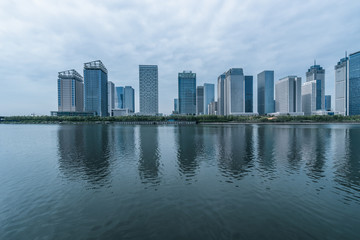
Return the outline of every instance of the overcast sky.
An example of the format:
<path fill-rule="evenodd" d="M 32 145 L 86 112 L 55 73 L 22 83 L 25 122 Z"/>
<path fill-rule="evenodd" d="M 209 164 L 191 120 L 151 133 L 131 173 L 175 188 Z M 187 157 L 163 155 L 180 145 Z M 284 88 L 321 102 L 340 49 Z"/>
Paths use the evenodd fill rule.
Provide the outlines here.
<path fill-rule="evenodd" d="M 60 1 L 0 0 L 0 115 L 49 115 L 51 110 L 57 110 L 57 72 L 75 68 L 83 76 L 83 63 L 99 59 L 103 62 L 109 71 L 108 80 L 119 86 L 129 85 L 135 88 L 136 111 L 139 111 L 138 76 L 138 64 L 157 64 L 159 69 L 159 111 L 168 115 L 173 109 L 173 99 L 177 97 L 177 73 L 186 70 L 191 70 L 197 74 L 197 86 L 206 82 L 215 84 L 219 75 L 231 67 L 242 67 L 246 75 L 254 75 L 254 94 L 256 89 L 256 75 L 263 70 L 275 70 L 275 81 L 288 75 L 297 75 L 305 79 L 305 73 L 315 59 L 326 71 L 326 94 L 334 94 L 334 66 L 338 60 L 344 56 L 345 52 L 352 53 L 360 50 L 360 0 L 342 1 L 336 0 L 316 1 L 298 0 L 286 1 L 274 0 L 270 1 L 210 0 L 168 0 L 164 1 L 140 0 L 115 1 L 105 0 L 88 1 L 82 0 Z"/>

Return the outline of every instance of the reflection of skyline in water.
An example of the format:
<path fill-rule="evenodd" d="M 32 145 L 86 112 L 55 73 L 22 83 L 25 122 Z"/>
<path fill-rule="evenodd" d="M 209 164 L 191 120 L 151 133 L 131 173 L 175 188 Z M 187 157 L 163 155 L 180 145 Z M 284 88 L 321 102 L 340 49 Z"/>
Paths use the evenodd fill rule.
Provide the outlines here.
<path fill-rule="evenodd" d="M 152 182 L 150 183 L 156 184 L 160 181 L 159 177 L 160 173 L 159 171 L 160 164 L 159 162 L 160 156 L 158 138 L 158 128 L 151 126 L 139 126 L 139 142 L 140 146 L 139 151 L 140 149 L 139 156 L 139 173 L 143 183 Z"/>
<path fill-rule="evenodd" d="M 338 189 L 342 191 L 347 195 L 346 200 L 353 200 L 360 201 L 360 128 L 354 128 L 352 129 L 335 129 L 334 131 L 336 142 L 334 145 L 334 155 L 335 181 L 341 185 Z"/>
<path fill-rule="evenodd" d="M 196 137 L 196 132 L 202 131 L 200 126 L 198 130 L 196 127 L 188 126 L 180 126 L 174 129 L 174 133 L 176 138 L 177 150 L 177 161 L 180 173 L 185 175 L 187 178 L 191 179 L 196 174 L 196 170 L 199 165 L 196 159 L 198 153 L 201 148 L 202 144 Z"/>
<path fill-rule="evenodd" d="M 127 167 L 137 165 L 140 178 L 142 183 L 160 184 L 160 176 L 165 176 L 168 172 L 160 167 L 166 161 L 168 168 L 174 168 L 189 180 L 196 176 L 199 172 L 201 167 L 216 167 L 228 181 L 240 180 L 251 174 L 260 174 L 261 178 L 272 180 L 282 176 L 284 170 L 288 176 L 295 174 L 304 173 L 311 181 L 318 182 L 322 179 L 328 179 L 328 173 L 332 171 L 335 182 L 348 189 L 355 190 L 359 199 L 360 186 L 360 163 L 355 156 L 360 156 L 360 129 L 356 128 L 316 126 L 268 125 L 202 126 L 189 126 L 169 127 L 170 134 L 162 134 L 168 130 L 159 131 L 158 126 L 131 126 L 91 124 L 87 125 L 63 125 L 58 128 L 58 141 L 59 167 L 64 176 L 70 179 L 84 179 L 89 182 L 100 186 L 106 184 L 108 177 L 114 166 L 122 166 L 128 163 Z M 165 144 L 164 148 L 173 150 L 176 157 L 172 166 L 171 159 L 162 159 L 159 145 L 161 140 Z M 175 142 L 167 140 L 168 137 L 175 138 Z"/>
<path fill-rule="evenodd" d="M 250 168 L 254 166 L 253 162 L 254 158 L 254 153 L 253 130 L 251 126 L 242 125 L 244 126 L 230 127 L 226 127 L 219 129 L 218 136 L 218 141 L 217 145 L 219 149 L 218 150 L 219 168 L 224 174 L 226 176 L 231 178 L 240 179 L 246 175 Z"/>
<path fill-rule="evenodd" d="M 101 125 L 97 124 L 95 125 L 62 125 L 58 130 L 58 141 L 59 163 L 59 167 L 65 176 L 71 179 L 76 178 L 82 178 L 93 184 L 100 185 L 104 185 L 106 182 L 106 178 L 109 173 L 109 157 L 110 153 L 108 127 L 107 125 Z"/>

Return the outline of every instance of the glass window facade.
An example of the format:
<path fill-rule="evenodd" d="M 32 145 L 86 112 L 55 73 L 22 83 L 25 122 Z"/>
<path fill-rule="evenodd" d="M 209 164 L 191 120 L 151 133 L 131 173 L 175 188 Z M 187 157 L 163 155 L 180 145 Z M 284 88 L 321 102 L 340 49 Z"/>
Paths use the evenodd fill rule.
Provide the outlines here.
<path fill-rule="evenodd" d="M 87 66 L 85 63 L 84 72 L 84 89 L 85 97 L 84 95 L 85 101 L 85 111 L 90 112 L 96 112 L 96 115 L 101 116 L 108 116 L 108 98 L 107 94 L 108 90 L 107 70 L 102 66 L 95 66 L 91 65 Z"/>
<path fill-rule="evenodd" d="M 123 101 L 124 103 L 124 88 L 122 87 L 116 87 L 116 96 L 117 94 L 116 100 L 117 98 L 116 102 L 117 100 L 116 106 L 117 108 L 122 109 L 124 108 Z"/>
<path fill-rule="evenodd" d="M 253 76 L 245 76 L 245 112 L 253 112 Z"/>
<path fill-rule="evenodd" d="M 360 52 L 356 52 L 358 53 L 350 54 L 349 59 L 349 115 L 360 115 Z"/>
<path fill-rule="evenodd" d="M 61 106 L 61 81 L 62 80 L 58 79 L 58 106 Z"/>
<path fill-rule="evenodd" d="M 193 115 L 196 114 L 196 74 L 191 72 L 186 72 L 184 71 L 183 73 L 179 73 L 178 76 L 178 89 L 179 109 L 179 113 L 182 114 L 189 114 Z"/>
<path fill-rule="evenodd" d="M 208 115 L 209 114 L 208 107 L 210 103 L 215 101 L 215 86 L 216 85 L 212 84 L 205 83 L 204 86 L 204 99 L 203 110 L 204 114 Z"/>
<path fill-rule="evenodd" d="M 274 71 L 263 71 L 257 75 L 258 101 L 258 111 L 259 115 L 263 115 L 268 113 L 272 113 L 275 111 L 274 90 Z"/>

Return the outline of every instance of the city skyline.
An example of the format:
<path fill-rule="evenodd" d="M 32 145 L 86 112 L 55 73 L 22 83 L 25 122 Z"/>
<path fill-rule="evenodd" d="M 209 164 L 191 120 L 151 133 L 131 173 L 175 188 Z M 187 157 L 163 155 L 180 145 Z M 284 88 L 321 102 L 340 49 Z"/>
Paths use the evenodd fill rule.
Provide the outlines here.
<path fill-rule="evenodd" d="M 0 115 L 48 115 L 50 111 L 57 109 L 57 92 L 55 80 L 60 70 L 71 69 L 82 72 L 82 63 L 97 59 L 101 59 L 109 71 L 108 80 L 122 86 L 132 86 L 139 93 L 138 76 L 138 64 L 155 64 L 159 66 L 159 113 L 170 114 L 173 109 L 173 100 L 177 95 L 176 85 L 178 72 L 190 69 L 197 74 L 197 85 L 208 83 L 217 84 L 217 77 L 229 68 L 242 68 L 246 70 L 246 74 L 255 76 L 265 69 L 274 70 L 276 83 L 282 76 L 295 75 L 306 80 L 305 72 L 315 59 L 325 70 L 326 89 L 324 94 L 334 96 L 334 66 L 344 55 L 347 50 L 349 54 L 357 51 L 360 34 L 357 27 L 360 17 L 357 13 L 360 3 L 353 1 L 346 4 L 336 1 L 330 1 L 320 4 L 309 1 L 295 1 L 290 4 L 285 4 L 281 1 L 269 3 L 262 1 L 244 1 L 241 5 L 234 1 L 204 1 L 196 2 L 186 1 L 179 3 L 169 1 L 160 5 L 153 2 L 121 2 L 117 4 L 104 1 L 100 3 L 64 1 L 56 4 L 46 2 L 24 1 L 12 2 L 2 1 L 0 5 L 2 28 L 0 35 L 1 42 L 0 49 L 2 53 L 0 58 L 4 64 L 0 70 L 3 85 L 0 89 Z M 254 112 L 257 112 L 257 86 L 254 78 Z M 139 94 L 135 94 L 135 109 L 139 109 Z M 224 15 L 237 16 L 232 18 L 224 19 Z M 322 28 L 311 28 L 314 23 Z M 76 14 L 68 9 L 77 9 Z M 323 36 L 315 40 L 313 36 Z M 202 9 L 200 14 L 196 9 Z"/>

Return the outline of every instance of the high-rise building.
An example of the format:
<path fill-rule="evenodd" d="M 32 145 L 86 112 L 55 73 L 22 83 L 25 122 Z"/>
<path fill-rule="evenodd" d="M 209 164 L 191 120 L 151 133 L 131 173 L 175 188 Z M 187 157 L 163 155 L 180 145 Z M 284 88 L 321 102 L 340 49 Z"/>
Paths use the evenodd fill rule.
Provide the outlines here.
<path fill-rule="evenodd" d="M 85 107 L 85 111 L 90 112 L 94 112 L 98 116 L 108 116 L 108 99 L 107 95 L 108 91 L 108 81 L 107 70 L 101 61 L 98 60 L 90 62 L 84 64 L 84 91 Z"/>
<path fill-rule="evenodd" d="M 218 104 L 217 102 L 218 107 L 217 105 L 218 110 L 217 111 L 217 115 L 224 115 L 224 93 L 225 95 L 224 87 L 224 83 L 226 75 L 225 72 L 218 77 L 217 88 Z"/>
<path fill-rule="evenodd" d="M 331 95 L 325 95 L 325 111 L 331 111 Z"/>
<path fill-rule="evenodd" d="M 174 109 L 173 113 L 176 114 L 180 113 L 179 112 L 179 106 L 178 99 L 174 99 Z"/>
<path fill-rule="evenodd" d="M 316 111 L 316 91 L 317 81 L 315 80 L 311 81 L 309 81 L 304 83 L 302 86 L 302 110 L 304 113 L 304 115 L 312 115 L 313 112 Z"/>
<path fill-rule="evenodd" d="M 178 89 L 179 109 L 179 113 L 182 114 L 192 114 L 190 115 L 196 114 L 196 73 L 192 73 L 192 71 L 186 72 L 188 71 L 183 71 L 182 73 L 178 73 Z"/>
<path fill-rule="evenodd" d="M 343 58 L 339 61 L 335 67 L 335 111 L 342 115 L 348 115 L 348 62 L 348 57 L 345 56 L 345 58 Z"/>
<path fill-rule="evenodd" d="M 129 111 L 134 112 L 135 112 L 135 93 L 134 89 L 130 86 L 125 86 L 124 91 L 124 97 L 123 108 L 125 109 L 129 109 Z"/>
<path fill-rule="evenodd" d="M 196 91 L 196 115 L 203 115 L 204 113 L 204 86 L 197 86 Z"/>
<path fill-rule="evenodd" d="M 349 55 L 349 57 L 346 56 L 339 61 L 335 67 L 335 111 L 343 115 L 360 115 L 360 51 Z"/>
<path fill-rule="evenodd" d="M 302 112 L 301 87 L 301 77 L 293 76 L 290 76 L 283 78 L 276 82 L 275 87 L 275 111 L 278 112 L 285 113 L 298 112 Z"/>
<path fill-rule="evenodd" d="M 121 109 L 125 108 L 124 107 L 124 88 L 122 87 L 116 87 L 116 108 Z"/>
<path fill-rule="evenodd" d="M 324 110 L 325 108 L 325 71 L 320 65 L 316 65 L 316 63 L 314 63 L 314 65 L 310 67 L 306 73 L 306 82 L 314 81 L 315 79 L 316 83 L 316 110 Z"/>
<path fill-rule="evenodd" d="M 349 55 L 349 77 L 348 90 L 349 94 L 348 107 L 349 115 L 360 115 L 360 51 L 357 52 Z"/>
<path fill-rule="evenodd" d="M 203 87 L 203 93 L 204 91 L 203 100 L 203 113 L 207 115 L 209 114 L 208 107 L 208 106 L 210 103 L 215 101 L 215 85 L 213 84 L 205 83 Z"/>
<path fill-rule="evenodd" d="M 217 115 L 218 107 L 218 102 L 214 101 L 212 102 L 208 105 L 208 114 L 211 115 Z"/>
<path fill-rule="evenodd" d="M 245 112 L 251 113 L 252 111 L 253 113 L 253 76 L 245 76 Z"/>
<path fill-rule="evenodd" d="M 63 71 L 58 73 L 58 112 L 80 112 L 84 111 L 84 105 L 83 90 L 84 86 L 83 82 L 83 78 L 76 70 L 72 69 L 72 70 Z"/>
<path fill-rule="evenodd" d="M 145 115 L 154 115 L 158 114 L 158 65 L 139 65 L 139 78 L 140 110 L 140 114 Z"/>
<path fill-rule="evenodd" d="M 108 82 L 108 112 L 110 117 L 112 115 L 112 111 L 115 107 L 115 86 L 113 82 L 109 81 Z"/>
<path fill-rule="evenodd" d="M 258 114 L 260 115 L 264 115 L 269 113 L 273 113 L 275 111 L 274 90 L 274 71 L 269 71 L 267 70 L 262 72 L 257 75 L 257 87 L 258 92 L 257 96 L 258 100 Z"/>
<path fill-rule="evenodd" d="M 232 115 L 241 114 L 245 112 L 245 79 L 242 68 L 230 68 L 226 73 L 224 84 L 224 115 Z"/>

